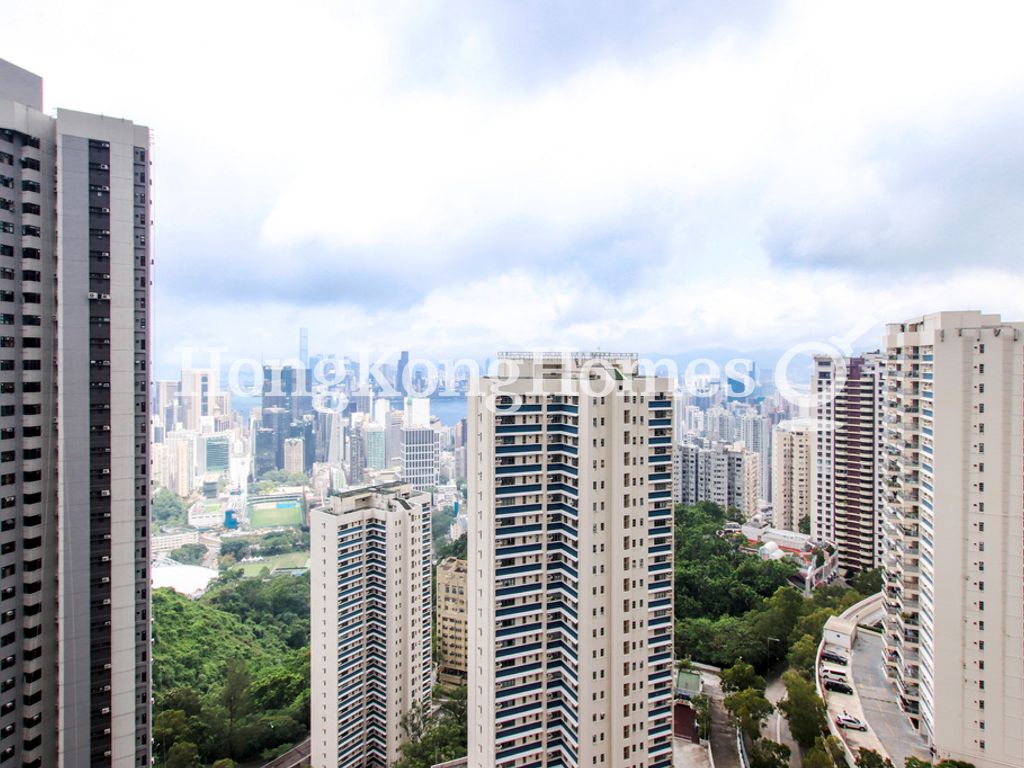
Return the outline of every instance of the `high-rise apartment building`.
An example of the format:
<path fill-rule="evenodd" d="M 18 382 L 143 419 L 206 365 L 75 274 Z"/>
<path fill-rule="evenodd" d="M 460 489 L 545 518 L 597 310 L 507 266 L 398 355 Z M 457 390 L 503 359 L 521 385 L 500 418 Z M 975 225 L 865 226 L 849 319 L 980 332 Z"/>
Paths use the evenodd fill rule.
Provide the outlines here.
<path fill-rule="evenodd" d="M 429 495 L 418 493 L 403 484 L 359 488 L 329 497 L 327 504 L 311 511 L 311 761 L 314 768 L 387 768 L 400 756 L 402 716 L 418 705 L 429 705 L 432 679 L 431 640 L 431 508 Z"/>
<path fill-rule="evenodd" d="M 677 501 L 688 506 L 701 501 L 713 502 L 725 508 L 735 507 L 749 518 L 758 511 L 760 458 L 758 454 L 747 451 L 742 443 L 731 444 L 713 443 L 709 445 L 700 445 L 690 442 L 683 442 L 678 446 Z"/>
<path fill-rule="evenodd" d="M 294 474 L 300 474 L 304 473 L 305 459 L 305 440 L 301 437 L 291 437 L 284 440 L 284 471 Z"/>
<path fill-rule="evenodd" d="M 849 573 L 875 568 L 880 564 L 882 549 L 881 536 L 883 493 L 883 450 L 882 445 L 885 361 L 878 353 L 838 361 L 830 356 L 817 356 L 815 360 L 813 386 L 818 427 L 814 436 L 814 511 L 811 517 L 811 534 L 816 538 L 837 543 L 839 567 Z"/>
<path fill-rule="evenodd" d="M 887 452 L 886 481 L 884 583 L 886 611 L 883 636 L 886 669 L 907 712 L 941 758 L 961 759 L 981 768 L 1009 768 L 1024 763 L 1024 449 L 1024 323 L 1002 323 L 1000 316 L 971 311 L 934 314 L 887 326 L 885 342 L 888 357 L 885 448 Z"/>
<path fill-rule="evenodd" d="M 812 500 L 814 476 L 812 470 L 812 440 L 814 436 L 813 428 L 805 422 L 785 421 L 775 427 L 773 434 L 772 496 L 773 522 L 775 527 L 797 532 L 801 521 L 810 517 L 813 509 Z"/>
<path fill-rule="evenodd" d="M 4 488 L 0 505 L 0 597 L 6 625 L 0 636 L 0 761 L 23 766 L 146 766 L 150 761 L 149 444 L 149 389 L 150 137 L 148 129 L 124 120 L 59 109 L 55 118 L 43 113 L 41 78 L 0 60 L 0 441 L 0 468 Z"/>
<path fill-rule="evenodd" d="M 213 427 L 214 418 L 222 413 L 220 408 L 222 397 L 219 386 L 219 372 L 213 369 L 186 369 L 181 371 L 181 382 L 178 396 L 179 414 L 184 428 L 196 432 L 202 432 L 205 426 Z"/>
<path fill-rule="evenodd" d="M 467 561 L 448 556 L 438 564 L 436 574 L 436 611 L 440 656 L 438 675 L 441 683 L 464 686 L 467 682 L 467 621 L 468 611 L 467 594 Z"/>
<path fill-rule="evenodd" d="M 771 420 L 766 416 L 755 413 L 748 413 L 739 418 L 738 436 L 743 442 L 747 450 L 758 454 L 760 463 L 759 480 L 760 484 L 759 499 L 766 501 L 771 500 L 772 464 L 772 429 Z"/>
<path fill-rule="evenodd" d="M 401 449 L 399 464 L 402 480 L 418 490 L 425 490 L 439 486 L 439 470 L 440 460 L 439 437 L 437 431 L 432 426 L 403 426 L 400 431 Z"/>
<path fill-rule="evenodd" d="M 374 422 L 370 422 L 363 425 L 366 448 L 366 468 L 376 470 L 381 470 L 387 467 L 385 446 L 386 432 L 383 425 Z"/>
<path fill-rule="evenodd" d="M 661 768 L 672 764 L 672 568 L 673 382 L 639 374 L 636 356 L 600 353 L 571 355 L 503 354 L 497 376 L 480 378 L 469 401 L 468 587 L 469 707 L 468 765 L 472 768 L 503 766 L 600 766 Z"/>

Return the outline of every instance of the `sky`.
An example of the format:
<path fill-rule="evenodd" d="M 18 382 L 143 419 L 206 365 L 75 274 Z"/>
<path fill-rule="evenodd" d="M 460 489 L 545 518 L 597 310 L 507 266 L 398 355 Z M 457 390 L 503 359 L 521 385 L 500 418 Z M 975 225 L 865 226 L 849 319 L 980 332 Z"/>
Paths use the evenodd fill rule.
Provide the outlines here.
<path fill-rule="evenodd" d="M 942 309 L 980 309 L 1024 321 L 1024 53 L 1019 41 L 1024 5 L 1017 3 L 597 0 L 407 0 L 366 3 L 245 0 L 81 3 L 35 0 L 7 8 L 2 57 L 45 77 L 46 110 L 65 107 L 127 117 L 152 127 L 155 187 L 154 357 L 158 373 L 176 370 L 185 350 L 219 349 L 225 358 L 295 356 L 299 327 L 308 327 L 312 352 L 405 348 L 427 357 L 483 357 L 503 349 L 593 349 L 669 354 L 712 348 L 759 354 L 838 335 L 860 348 L 877 347 L 883 324 Z"/>

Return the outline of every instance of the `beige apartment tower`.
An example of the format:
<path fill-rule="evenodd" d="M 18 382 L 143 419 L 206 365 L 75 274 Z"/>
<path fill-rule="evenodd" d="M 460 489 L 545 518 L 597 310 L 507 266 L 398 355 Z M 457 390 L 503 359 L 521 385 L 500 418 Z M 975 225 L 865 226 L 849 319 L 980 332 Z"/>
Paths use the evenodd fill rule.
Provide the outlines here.
<path fill-rule="evenodd" d="M 932 745 L 938 757 L 968 761 L 981 768 L 1019 768 L 1024 762 L 1024 447 L 1024 323 L 1001 322 L 1000 316 L 971 311 L 934 314 L 887 326 L 885 340 L 890 388 L 886 391 L 884 553 L 885 582 L 884 661 L 904 709 Z"/>
<path fill-rule="evenodd" d="M 796 532 L 802 519 L 811 517 L 813 488 L 812 457 L 814 430 L 807 422 L 785 421 L 774 427 L 772 443 L 772 495 L 773 523 L 775 527 Z"/>
<path fill-rule="evenodd" d="M 399 758 L 402 738 L 401 717 L 418 705 L 429 705 L 432 675 L 431 644 L 431 507 L 429 494 L 418 493 L 406 485 L 395 483 L 357 489 L 330 496 L 328 503 L 311 511 L 311 761 L 313 768 L 386 768 Z"/>
<path fill-rule="evenodd" d="M 814 436 L 814 507 L 811 519 L 811 533 L 817 540 L 837 542 L 839 566 L 848 573 L 872 569 L 880 564 L 882 549 L 881 537 L 883 493 L 883 387 L 885 375 L 885 361 L 882 355 L 876 353 L 852 358 L 815 357 L 814 384 L 818 427 Z"/>
<path fill-rule="evenodd" d="M 636 356 L 600 353 L 539 355 L 510 353 L 500 356 L 498 376 L 476 379 L 469 406 L 468 584 L 469 710 L 468 765 L 472 768 L 576 767 L 666 768 L 672 764 L 672 581 L 673 381 L 640 374 Z"/>
<path fill-rule="evenodd" d="M 448 556 L 438 565 L 436 573 L 436 606 L 437 626 L 440 648 L 439 681 L 447 685 L 465 686 L 467 682 L 467 561 Z"/>

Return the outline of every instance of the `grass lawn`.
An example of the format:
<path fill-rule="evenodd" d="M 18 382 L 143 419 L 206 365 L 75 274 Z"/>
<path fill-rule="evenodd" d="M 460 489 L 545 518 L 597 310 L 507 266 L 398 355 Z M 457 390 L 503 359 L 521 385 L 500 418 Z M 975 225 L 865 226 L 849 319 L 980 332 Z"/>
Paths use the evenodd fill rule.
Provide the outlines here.
<path fill-rule="evenodd" d="M 250 509 L 249 513 L 250 519 L 250 527 L 255 528 L 260 528 L 280 526 L 297 526 L 302 524 L 302 514 L 299 505 L 284 507 L 259 507 Z"/>
<path fill-rule="evenodd" d="M 255 577 L 259 575 L 264 567 L 271 571 L 277 568 L 291 568 L 308 567 L 309 551 L 289 553 L 268 557 L 258 562 L 240 564 L 245 577 Z"/>

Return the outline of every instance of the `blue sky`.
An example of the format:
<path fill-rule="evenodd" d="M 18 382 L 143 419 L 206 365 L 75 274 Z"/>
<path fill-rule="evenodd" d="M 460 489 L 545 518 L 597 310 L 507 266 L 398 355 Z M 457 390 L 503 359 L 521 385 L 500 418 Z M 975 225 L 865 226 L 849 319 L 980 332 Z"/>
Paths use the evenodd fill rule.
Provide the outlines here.
<path fill-rule="evenodd" d="M 940 309 L 977 308 L 1024 320 L 1024 59 L 1017 39 L 1024 12 L 1017 3 L 625 2 L 215 2 L 73 4 L 36 0 L 10 8 L 2 56 L 45 77 L 47 104 L 127 116 L 154 128 L 156 218 L 155 353 L 158 371 L 175 366 L 181 347 L 219 347 L 227 357 L 295 354 L 299 326 L 310 327 L 311 349 L 341 353 L 359 346 L 412 348 L 421 354 L 485 356 L 503 348 L 618 348 L 674 354 L 711 346 L 755 353 L 868 326 L 860 345 L 874 346 L 882 323 Z"/>

